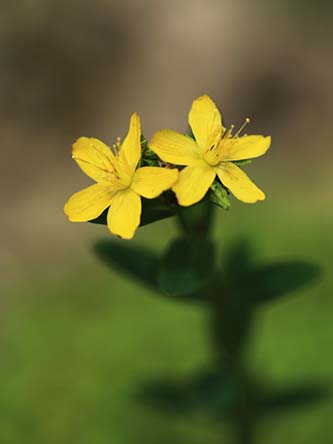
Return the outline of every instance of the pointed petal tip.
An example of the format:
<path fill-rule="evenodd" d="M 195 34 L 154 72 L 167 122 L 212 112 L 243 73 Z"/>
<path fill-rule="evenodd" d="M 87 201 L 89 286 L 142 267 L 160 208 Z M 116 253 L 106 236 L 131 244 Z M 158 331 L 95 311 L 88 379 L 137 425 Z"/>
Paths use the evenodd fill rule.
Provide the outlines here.
<path fill-rule="evenodd" d="M 203 100 L 207 99 L 212 100 L 210 96 L 206 93 L 204 93 L 202 94 L 195 99 L 196 100 Z"/>
<path fill-rule="evenodd" d="M 137 112 L 133 112 L 130 117 L 130 124 L 138 124 L 140 127 L 141 130 L 141 124 L 139 114 L 138 116 Z"/>
<path fill-rule="evenodd" d="M 141 126 L 140 119 L 137 113 L 133 112 L 130 118 L 129 126 L 127 134 L 121 146 L 119 153 L 119 157 L 121 162 L 128 166 L 131 174 L 133 174 L 136 168 L 141 156 Z"/>

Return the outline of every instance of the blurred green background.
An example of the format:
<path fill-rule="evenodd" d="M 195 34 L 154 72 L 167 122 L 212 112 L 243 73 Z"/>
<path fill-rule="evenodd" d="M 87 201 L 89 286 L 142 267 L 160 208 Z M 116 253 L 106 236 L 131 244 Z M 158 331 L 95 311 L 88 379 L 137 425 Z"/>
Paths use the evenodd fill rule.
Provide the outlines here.
<path fill-rule="evenodd" d="M 160 379 L 183 380 L 211 364 L 212 352 L 207 330 L 208 318 L 203 308 L 157 296 L 105 268 L 92 254 L 92 242 L 107 235 L 106 227 L 68 223 L 61 208 L 69 195 L 90 183 L 71 159 L 71 145 L 78 136 L 94 136 L 111 143 L 126 131 L 131 111 L 140 113 L 146 138 L 164 126 L 182 131 L 187 128 L 187 113 L 194 98 L 207 92 L 222 110 L 225 124 L 240 124 L 248 114 L 253 120 L 247 132 L 273 135 L 272 151 L 245 169 L 267 194 L 266 202 L 252 206 L 233 200 L 231 212 L 219 211 L 214 233 L 222 255 L 238 236 L 252 241 L 260 261 L 279 259 L 304 259 L 318 263 L 324 271 L 319 284 L 277 303 L 269 303 L 259 313 L 249 352 L 252 370 L 259 378 L 277 388 L 310 382 L 322 382 L 331 388 L 333 379 L 332 221 L 332 154 L 331 139 L 333 110 L 331 41 L 333 16 L 330 1 L 266 1 L 222 0 L 120 1 L 28 0 L 17 3 L 1 2 L 0 23 L 0 129 L 2 141 L 1 184 L 0 381 L 0 444 L 52 444 L 217 443 L 232 442 L 229 427 L 201 412 L 191 415 L 166 414 L 142 404 L 137 395 L 141 386 Z M 330 444 L 333 440 L 332 398 L 324 402 L 270 416 L 258 425 L 257 444 L 286 442 Z M 141 228 L 133 242 L 162 250 L 178 232 L 172 219 Z"/>

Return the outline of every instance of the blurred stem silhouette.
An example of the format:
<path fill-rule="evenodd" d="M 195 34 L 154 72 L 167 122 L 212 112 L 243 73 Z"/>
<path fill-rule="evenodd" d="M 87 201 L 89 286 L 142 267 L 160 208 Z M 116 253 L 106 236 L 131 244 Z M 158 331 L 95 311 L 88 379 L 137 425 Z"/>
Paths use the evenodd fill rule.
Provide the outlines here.
<path fill-rule="evenodd" d="M 217 286 L 214 279 L 211 286 L 206 291 L 211 313 L 210 324 L 212 339 L 216 352 L 215 356 L 218 376 L 222 381 L 225 374 L 231 374 L 238 387 L 236 397 L 233 401 L 231 420 L 235 427 L 235 435 L 239 444 L 254 444 L 254 436 L 255 422 L 253 406 L 251 400 L 252 388 L 247 372 L 243 351 L 248 335 L 252 316 L 250 311 L 243 308 L 238 304 L 236 299 L 226 292 L 221 296 L 218 282 L 221 277 L 217 276 Z M 210 238 L 214 221 L 215 207 L 206 201 L 197 205 L 187 208 L 181 208 L 178 212 L 178 223 L 183 235 L 192 239 Z"/>
<path fill-rule="evenodd" d="M 286 409 L 311 405 L 328 397 L 329 393 L 325 385 L 311 382 L 277 392 L 266 390 L 250 375 L 246 351 L 257 309 L 263 304 L 278 300 L 310 283 L 320 275 L 317 265 L 302 261 L 289 261 L 258 264 L 247 241 L 239 241 L 223 254 L 223 267 L 217 262 L 216 245 L 212 238 L 214 215 L 216 207 L 208 199 L 190 207 L 172 207 L 171 213 L 163 200 L 156 206 L 144 204 L 144 218 L 149 222 L 175 214 L 180 233 L 166 248 L 164 252 L 159 253 L 149 248 L 111 239 L 99 242 L 95 246 L 96 253 L 109 266 L 126 274 L 158 294 L 185 302 L 195 302 L 209 310 L 208 331 L 214 347 L 213 363 L 209 369 L 178 383 L 167 381 L 153 383 L 144 388 L 141 399 L 145 402 L 174 414 L 205 412 L 221 421 L 227 420 L 233 425 L 237 444 L 251 444 L 255 442 L 257 424 L 266 414 L 277 413 Z M 96 222 L 106 224 L 106 218 L 102 217 Z"/>

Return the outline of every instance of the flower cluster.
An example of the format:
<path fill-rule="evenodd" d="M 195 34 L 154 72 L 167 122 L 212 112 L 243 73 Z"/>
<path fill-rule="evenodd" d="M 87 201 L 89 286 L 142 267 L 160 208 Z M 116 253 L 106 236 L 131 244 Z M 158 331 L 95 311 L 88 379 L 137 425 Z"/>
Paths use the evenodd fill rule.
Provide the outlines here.
<path fill-rule="evenodd" d="M 131 117 L 128 133 L 122 144 L 119 138 L 111 149 L 98 139 L 82 137 L 73 144 L 73 158 L 84 172 L 97 183 L 74 194 L 65 205 L 64 210 L 71 222 L 86 222 L 96 218 L 108 207 L 107 224 L 110 231 L 121 238 L 131 239 L 140 224 L 142 205 L 141 198 L 153 199 L 170 189 L 175 193 L 179 206 L 190 206 L 202 200 L 214 182 L 219 181 L 222 186 L 243 202 L 250 203 L 265 199 L 265 195 L 237 165 L 237 161 L 247 160 L 261 156 L 269 149 L 271 139 L 260 135 L 242 136 L 240 134 L 248 120 L 236 134 L 232 136 L 233 126 L 228 130 L 223 127 L 221 115 L 215 104 L 209 96 L 204 95 L 193 101 L 189 116 L 189 122 L 194 138 L 167 129 L 156 132 L 148 144 L 144 146 L 145 153 L 152 154 L 152 162 L 145 162 L 139 116 L 134 112 Z"/>

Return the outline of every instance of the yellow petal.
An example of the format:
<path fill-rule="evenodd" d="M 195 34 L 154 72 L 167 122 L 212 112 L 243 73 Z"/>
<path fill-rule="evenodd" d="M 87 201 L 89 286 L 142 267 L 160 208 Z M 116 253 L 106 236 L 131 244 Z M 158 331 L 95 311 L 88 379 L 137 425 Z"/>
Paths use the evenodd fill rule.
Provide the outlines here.
<path fill-rule="evenodd" d="M 203 163 L 193 166 L 189 166 L 183 169 L 179 174 L 179 179 L 175 186 L 172 188 L 176 195 L 179 204 L 183 206 L 189 206 L 201 200 L 205 195 L 214 180 L 216 174 L 214 168 Z"/>
<path fill-rule="evenodd" d="M 129 166 L 131 171 L 134 171 L 139 161 L 141 154 L 141 140 L 140 142 L 141 134 L 141 127 L 140 120 L 139 116 L 135 112 L 131 115 L 128 133 L 122 144 L 119 155 L 119 162 Z"/>
<path fill-rule="evenodd" d="M 140 196 L 130 189 L 118 191 L 114 196 L 107 216 L 107 224 L 110 231 L 114 234 L 125 239 L 131 239 L 134 235 L 140 223 L 141 211 L 141 200 Z"/>
<path fill-rule="evenodd" d="M 113 194 L 114 196 L 114 191 L 108 186 L 101 183 L 97 183 L 82 190 L 72 195 L 65 205 L 64 210 L 70 221 L 75 222 L 85 222 L 96 218 L 110 205 Z"/>
<path fill-rule="evenodd" d="M 112 164 L 114 161 L 114 156 L 109 147 L 99 140 L 94 138 L 81 137 L 74 143 L 73 148 L 72 155 L 74 159 L 85 173 L 95 181 L 100 182 L 108 180 L 109 175 L 112 170 Z"/>
<path fill-rule="evenodd" d="M 172 130 L 165 129 L 155 133 L 149 144 L 150 148 L 164 161 L 177 165 L 191 165 L 201 159 L 202 155 L 201 149 L 193 139 L 189 137 Z"/>
<path fill-rule="evenodd" d="M 158 167 L 143 167 L 136 170 L 131 187 L 138 194 L 146 198 L 150 199 L 154 198 L 158 196 L 164 191 L 171 188 L 176 182 L 178 178 L 178 170 Z"/>
<path fill-rule="evenodd" d="M 221 162 L 216 169 L 217 174 L 223 184 L 234 194 L 236 198 L 246 203 L 254 203 L 259 200 L 265 200 L 265 195 L 250 179 L 239 167 L 234 164 L 230 162 Z"/>
<path fill-rule="evenodd" d="M 250 136 L 245 136 L 238 138 L 225 140 L 222 141 L 221 154 L 220 158 L 224 161 L 232 161 L 254 158 L 258 157 L 266 153 L 270 146 L 271 142 L 271 137 L 266 137 L 258 135 L 252 135 Z"/>
<path fill-rule="evenodd" d="M 198 144 L 204 151 L 210 148 L 220 139 L 223 129 L 222 124 L 221 115 L 215 104 L 208 95 L 204 95 L 194 100 L 189 115 L 189 123 Z"/>

